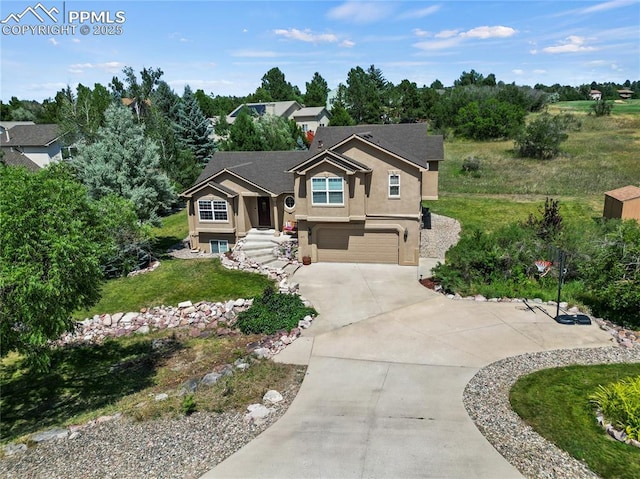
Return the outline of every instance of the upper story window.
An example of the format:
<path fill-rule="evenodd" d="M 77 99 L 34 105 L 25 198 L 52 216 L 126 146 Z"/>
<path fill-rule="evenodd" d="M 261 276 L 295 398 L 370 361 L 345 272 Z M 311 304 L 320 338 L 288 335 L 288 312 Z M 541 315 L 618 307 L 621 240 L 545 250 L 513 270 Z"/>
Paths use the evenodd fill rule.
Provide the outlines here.
<path fill-rule="evenodd" d="M 212 200 L 198 200 L 198 209 L 200 221 L 228 221 L 227 203 L 226 201 Z"/>
<path fill-rule="evenodd" d="M 389 173 L 389 184 L 388 196 L 391 198 L 400 198 L 400 175 L 396 173 Z"/>
<path fill-rule="evenodd" d="M 344 205 L 344 183 L 342 178 L 336 177 L 314 177 L 312 180 L 312 205 Z"/>

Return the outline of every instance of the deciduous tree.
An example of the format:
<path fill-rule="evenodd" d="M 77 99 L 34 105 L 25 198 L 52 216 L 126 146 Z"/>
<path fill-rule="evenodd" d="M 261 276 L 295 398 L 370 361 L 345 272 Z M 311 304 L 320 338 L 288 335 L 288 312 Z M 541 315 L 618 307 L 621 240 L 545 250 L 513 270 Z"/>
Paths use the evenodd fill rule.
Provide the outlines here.
<path fill-rule="evenodd" d="M 48 341 L 58 339 L 62 333 L 72 329 L 74 324 L 70 317 L 71 313 L 78 308 L 92 305 L 98 300 L 102 275 L 100 263 L 104 239 L 94 233 L 101 218 L 91 203 L 84 187 L 75 181 L 64 164 L 55 164 L 31 174 L 26 169 L 0 166 L 0 327 L 1 355 L 16 351 L 26 354 L 32 365 L 44 370 L 49 366 Z"/>

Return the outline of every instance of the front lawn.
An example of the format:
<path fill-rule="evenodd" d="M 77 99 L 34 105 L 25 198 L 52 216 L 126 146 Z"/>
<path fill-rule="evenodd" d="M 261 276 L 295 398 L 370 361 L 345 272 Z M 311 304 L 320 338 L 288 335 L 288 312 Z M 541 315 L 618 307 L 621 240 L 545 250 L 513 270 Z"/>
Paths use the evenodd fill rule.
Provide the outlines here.
<path fill-rule="evenodd" d="M 265 288 L 273 283 L 266 276 L 224 268 L 218 259 L 164 259 L 155 271 L 132 277 L 122 278 L 107 281 L 103 286 L 101 299 L 98 304 L 88 309 L 78 311 L 73 315 L 77 319 L 83 319 L 97 314 L 136 311 L 145 308 L 163 305 L 176 305 L 180 302 L 189 300 L 195 303 L 202 300 L 215 301 L 253 297 L 260 294 Z"/>
<path fill-rule="evenodd" d="M 541 435 L 577 459 L 586 463 L 589 468 L 605 479 L 637 479 L 640 475 L 640 449 L 629 445 L 612 440 L 596 422 L 594 409 L 588 397 L 595 392 L 599 385 L 607 385 L 623 378 L 640 375 L 640 363 L 634 364 L 599 365 L 595 366 L 574 366 L 542 370 L 520 378 L 511 390 L 510 399 L 513 409 Z"/>

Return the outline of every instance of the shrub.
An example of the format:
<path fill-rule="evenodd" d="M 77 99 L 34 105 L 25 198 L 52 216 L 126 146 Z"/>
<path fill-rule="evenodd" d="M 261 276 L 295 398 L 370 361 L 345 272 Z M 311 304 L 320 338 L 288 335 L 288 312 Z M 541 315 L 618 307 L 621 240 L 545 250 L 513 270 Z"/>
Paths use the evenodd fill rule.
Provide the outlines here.
<path fill-rule="evenodd" d="M 607 386 L 600 386 L 595 393 L 590 396 L 590 400 L 600 409 L 604 417 L 618 430 L 623 430 L 632 439 L 640 440 L 640 376 L 627 378 Z"/>
<path fill-rule="evenodd" d="M 530 214 L 525 224 L 525 226 L 532 228 L 535 232 L 537 236 L 544 240 L 549 241 L 557 237 L 562 229 L 562 223 L 563 219 L 559 211 L 559 201 L 550 198 L 546 198 L 543 209 L 540 209 L 540 217 L 536 217 L 534 214 Z"/>
<path fill-rule="evenodd" d="M 640 225 L 634 220 L 621 221 L 617 220 L 609 220 L 603 226 L 604 231 L 600 238 L 588 245 L 587 258 L 581 265 L 580 274 L 587 286 L 582 299 L 591 308 L 593 313 L 622 325 L 634 327 L 640 326 L 640 250 Z"/>
<path fill-rule="evenodd" d="M 475 173 L 479 171 L 480 169 L 480 159 L 476 157 L 468 157 L 463 161 L 462 166 L 462 171 L 468 173 Z"/>
<path fill-rule="evenodd" d="M 567 140 L 568 136 L 566 132 L 574 123 L 572 117 L 566 115 L 560 116 L 555 116 L 545 113 L 530 123 L 516 136 L 515 146 L 519 156 L 546 160 L 557 156 L 560 150 L 560 144 Z"/>
<path fill-rule="evenodd" d="M 605 116 L 609 116 L 613 108 L 612 102 L 608 102 L 605 100 L 599 100 L 591 105 L 592 113 L 594 113 L 596 117 Z"/>
<path fill-rule="evenodd" d="M 283 330 L 289 331 L 297 326 L 299 321 L 308 315 L 314 315 L 318 313 L 312 308 L 306 307 L 298 295 L 294 295 L 277 293 L 270 287 L 265 289 L 262 295 L 255 298 L 252 305 L 248 310 L 241 312 L 238 316 L 237 326 L 244 334 L 272 334 L 278 331 Z"/>
<path fill-rule="evenodd" d="M 182 399 L 181 406 L 181 412 L 187 416 L 193 414 L 196 410 L 196 403 L 193 394 L 188 394 Z"/>

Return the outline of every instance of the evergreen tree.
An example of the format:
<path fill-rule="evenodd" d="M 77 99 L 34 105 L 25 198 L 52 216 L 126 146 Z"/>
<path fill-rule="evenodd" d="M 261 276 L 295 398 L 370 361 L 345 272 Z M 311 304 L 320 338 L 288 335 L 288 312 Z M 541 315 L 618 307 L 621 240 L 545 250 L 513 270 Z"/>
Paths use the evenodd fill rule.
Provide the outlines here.
<path fill-rule="evenodd" d="M 176 125 L 176 129 L 178 136 L 178 141 L 182 148 L 191 151 L 198 165 L 204 166 L 215 148 L 211 137 L 211 128 L 209 120 L 202 112 L 197 100 L 190 87 L 186 85 L 178 110 Z"/>
<path fill-rule="evenodd" d="M 311 81 L 306 83 L 306 92 L 304 96 L 304 103 L 306 107 L 326 106 L 327 96 L 330 90 L 326 81 L 318 72 L 315 72 Z"/>
<path fill-rule="evenodd" d="M 298 88 L 286 81 L 284 73 L 278 68 L 274 67 L 263 75 L 261 87 L 270 98 L 268 100 L 277 101 L 301 100 L 301 94 Z"/>
<path fill-rule="evenodd" d="M 355 125 L 355 122 L 344 107 L 340 102 L 336 102 L 333 106 L 332 111 L 332 116 L 329 123 L 329 126 L 350 126 Z"/>
<path fill-rule="evenodd" d="M 135 206 L 138 218 L 142 221 L 155 222 L 160 214 L 170 207 L 176 198 L 168 177 L 160 169 L 160 157 L 156 143 L 145 137 L 143 126 L 135 121 L 131 112 L 128 108 L 118 105 L 112 105 L 105 111 L 105 125 L 97 130 L 97 142 L 79 147 L 78 153 L 70 162 L 76 168 L 76 175 L 87 188 L 90 195 L 96 199 L 112 194 L 131 200 Z"/>

